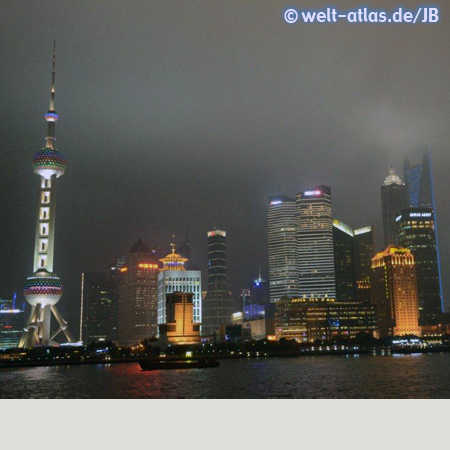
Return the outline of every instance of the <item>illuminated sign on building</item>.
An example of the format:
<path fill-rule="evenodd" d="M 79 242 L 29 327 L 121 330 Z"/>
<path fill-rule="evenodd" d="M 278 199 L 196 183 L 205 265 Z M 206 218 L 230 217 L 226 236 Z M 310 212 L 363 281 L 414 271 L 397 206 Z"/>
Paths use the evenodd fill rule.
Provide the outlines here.
<path fill-rule="evenodd" d="M 315 190 L 311 191 L 305 191 L 304 194 L 306 196 L 318 196 L 322 194 L 322 191 L 318 190 Z"/>
<path fill-rule="evenodd" d="M 272 206 L 273 205 L 277 205 L 282 203 L 282 201 L 280 200 L 276 200 L 278 201 L 273 201 L 269 204 Z"/>
<path fill-rule="evenodd" d="M 158 265 L 156 264 L 140 263 L 139 266 L 139 268 L 152 269 L 158 269 Z"/>
<path fill-rule="evenodd" d="M 431 217 L 432 213 L 430 212 L 423 212 L 421 213 L 411 213 L 410 212 L 409 217 Z"/>
<path fill-rule="evenodd" d="M 432 217 L 432 213 L 430 212 L 411 212 L 408 214 L 408 218 L 430 218 Z M 397 218 L 396 216 L 396 222 L 400 221 L 402 218 L 402 216 L 400 214 Z"/>

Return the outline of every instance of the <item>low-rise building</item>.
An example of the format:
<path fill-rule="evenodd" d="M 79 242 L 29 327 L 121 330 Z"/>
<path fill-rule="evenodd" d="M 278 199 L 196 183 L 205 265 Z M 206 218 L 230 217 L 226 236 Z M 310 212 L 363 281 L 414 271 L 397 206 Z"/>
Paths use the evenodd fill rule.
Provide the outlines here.
<path fill-rule="evenodd" d="M 0 299 L 0 349 L 13 348 L 17 348 L 24 328 L 25 322 L 24 313 L 25 315 L 24 307 L 20 308 L 16 306 L 15 296 L 13 300 Z"/>

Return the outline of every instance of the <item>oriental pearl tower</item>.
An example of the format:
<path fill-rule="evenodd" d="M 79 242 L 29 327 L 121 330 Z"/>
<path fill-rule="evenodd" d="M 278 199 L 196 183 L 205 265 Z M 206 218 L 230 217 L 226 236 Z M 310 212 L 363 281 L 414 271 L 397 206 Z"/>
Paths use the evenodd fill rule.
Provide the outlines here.
<path fill-rule="evenodd" d="M 34 172 L 40 176 L 40 188 L 38 201 L 33 274 L 26 280 L 23 291 L 26 300 L 31 306 L 31 313 L 19 343 L 19 347 L 29 348 L 30 347 L 55 345 L 54 339 L 60 332 L 64 333 L 69 343 L 74 341 L 63 318 L 56 307 L 63 293 L 63 286 L 59 277 L 53 272 L 56 200 L 55 195 L 56 179 L 65 174 L 66 160 L 63 154 L 55 148 L 55 127 L 58 117 L 54 107 L 55 91 L 55 45 L 54 43 L 52 67 L 52 80 L 50 98 L 50 107 L 45 116 L 47 124 L 47 134 L 45 147 L 34 154 L 32 163 Z M 52 313 L 59 325 L 56 331 L 51 332 L 51 321 Z"/>

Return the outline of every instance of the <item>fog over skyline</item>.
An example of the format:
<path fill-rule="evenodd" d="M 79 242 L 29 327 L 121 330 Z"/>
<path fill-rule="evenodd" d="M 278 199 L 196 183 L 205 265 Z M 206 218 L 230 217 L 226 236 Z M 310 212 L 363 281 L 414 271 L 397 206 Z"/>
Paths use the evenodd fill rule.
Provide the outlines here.
<path fill-rule="evenodd" d="M 179 243 L 188 235 L 191 241 L 191 260 L 201 267 L 205 288 L 207 261 L 207 231 L 215 225 L 228 233 L 229 284 L 235 299 L 260 268 L 267 279 L 267 198 L 280 194 L 291 196 L 314 185 L 325 184 L 332 188 L 334 217 L 353 227 L 375 226 L 377 251 L 383 246 L 380 188 L 392 163 L 403 181 L 403 158 L 410 157 L 412 163 L 419 163 L 427 146 L 431 148 L 444 283 L 445 310 L 450 306 L 450 213 L 446 205 L 449 186 L 450 46 L 448 20 L 433 25 L 305 24 L 286 25 L 281 14 L 287 6 L 318 8 L 329 4 L 318 0 L 293 3 L 260 0 L 188 1 L 11 1 L 0 2 L 0 42 L 2 99 L 0 103 L 2 166 L 0 181 L 3 205 L 1 219 L 0 297 L 11 297 L 13 289 L 21 293 L 24 281 L 32 273 L 38 176 L 32 173 L 31 158 L 44 144 L 46 125 L 43 117 L 48 108 L 53 39 L 57 40 L 56 85 L 56 109 L 60 118 L 56 128 L 56 147 L 66 155 L 68 166 L 66 174 L 58 181 L 55 251 L 55 270 L 66 287 L 59 307 L 76 333 L 81 271 L 104 271 L 140 237 L 147 243 L 169 244 L 173 233 Z M 398 6 L 396 2 L 379 0 L 367 6 L 391 9 Z M 357 1 L 342 1 L 339 8 L 360 6 Z M 447 15 L 450 8 L 440 4 L 441 15 Z"/>

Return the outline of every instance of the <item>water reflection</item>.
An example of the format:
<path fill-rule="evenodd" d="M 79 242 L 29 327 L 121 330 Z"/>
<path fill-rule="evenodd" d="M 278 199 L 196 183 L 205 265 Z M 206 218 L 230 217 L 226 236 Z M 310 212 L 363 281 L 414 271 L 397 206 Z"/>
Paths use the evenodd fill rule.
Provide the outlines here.
<path fill-rule="evenodd" d="M 27 368 L 0 371 L 0 397 L 5 398 L 450 398 L 450 379 L 446 376 L 450 369 L 450 354 L 424 354 L 402 355 L 382 356 L 367 355 L 306 357 L 296 358 L 265 358 L 222 361 L 218 369 L 159 371 L 142 371 L 138 364 L 118 364 Z"/>

